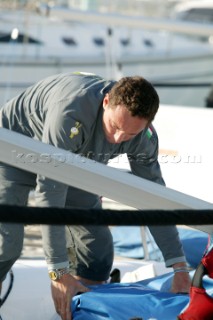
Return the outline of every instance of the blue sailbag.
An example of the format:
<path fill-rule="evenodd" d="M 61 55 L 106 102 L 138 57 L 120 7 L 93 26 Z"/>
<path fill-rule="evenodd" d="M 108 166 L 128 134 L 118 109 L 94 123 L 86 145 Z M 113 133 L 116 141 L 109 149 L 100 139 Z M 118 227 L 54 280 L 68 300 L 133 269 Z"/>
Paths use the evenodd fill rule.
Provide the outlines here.
<path fill-rule="evenodd" d="M 168 320 L 176 320 L 177 316 L 189 302 L 189 298 L 188 295 L 180 294 L 173 294 L 169 292 L 164 292 L 150 287 L 152 287 L 156 281 L 156 286 L 163 285 L 170 280 L 172 275 L 168 275 L 165 277 L 159 277 L 150 281 L 150 286 L 147 280 L 141 281 L 136 283 L 122 284 L 107 284 L 91 288 L 90 292 L 75 297 L 72 308 L 73 312 L 73 320 L 107 320 L 111 319 L 118 320 L 127 320 L 135 318 L 139 318 L 145 320 L 151 319 Z"/>
<path fill-rule="evenodd" d="M 124 283 L 100 285 L 91 287 L 91 291 L 77 296 L 73 300 L 72 311 L 73 309 L 73 320 L 128 320 L 136 318 L 144 320 L 176 320 L 178 315 L 186 308 L 189 302 L 189 295 L 185 294 L 174 294 L 169 292 L 173 275 L 173 273 L 169 273 L 157 277 L 140 281 L 140 282 L 124 284 Z M 213 281 L 208 278 L 204 280 L 204 284 L 209 295 L 213 296 Z M 191 272 L 190 276 L 193 276 L 193 272 Z"/>

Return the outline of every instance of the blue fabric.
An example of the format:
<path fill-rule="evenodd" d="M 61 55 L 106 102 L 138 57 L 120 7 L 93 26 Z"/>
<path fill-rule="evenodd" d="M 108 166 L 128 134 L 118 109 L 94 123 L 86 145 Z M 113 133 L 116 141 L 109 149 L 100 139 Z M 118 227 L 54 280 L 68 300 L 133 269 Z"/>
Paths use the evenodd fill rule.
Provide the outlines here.
<path fill-rule="evenodd" d="M 194 230 L 181 228 L 178 228 L 178 229 L 183 246 L 184 251 L 188 262 L 191 267 L 196 268 L 200 262 L 200 261 L 207 246 L 208 242 L 208 234 L 198 230 Z"/>
<path fill-rule="evenodd" d="M 110 229 L 113 237 L 114 248 L 115 252 L 116 255 L 131 258 L 139 259 L 143 259 L 144 257 L 144 250 L 143 250 L 141 234 L 140 227 L 114 227 Z M 164 261 L 162 255 L 154 241 L 150 233 L 150 239 L 147 238 L 147 245 L 150 257 L 150 259 L 155 260 L 160 260 Z"/>
<path fill-rule="evenodd" d="M 189 296 L 182 294 L 173 294 L 168 291 L 170 291 L 173 273 L 167 273 L 167 274 L 135 283 L 125 284 L 109 284 L 91 287 L 91 291 L 87 293 L 77 296 L 73 300 L 73 320 L 129 320 L 135 317 L 141 318 L 144 320 L 176 320 L 177 316 L 185 309 L 189 301 Z M 141 242 L 141 235 L 139 227 L 113 227 L 111 231 L 113 236 L 115 251 L 117 255 L 134 258 L 144 258 L 144 254 Z M 186 256 L 188 262 L 192 267 L 196 268 L 201 259 L 208 242 L 208 235 L 200 231 L 182 228 L 178 228 L 180 236 Z M 160 251 L 152 241 L 148 241 L 148 246 L 150 258 L 155 260 L 163 259 Z M 213 280 L 204 276 L 203 283 L 209 295 L 213 296 Z M 151 240 L 154 239 L 149 235 Z M 190 273 L 192 278 L 193 272 Z"/>
<path fill-rule="evenodd" d="M 73 313 L 73 320 L 129 320 L 135 317 L 141 318 L 144 320 L 176 320 L 177 316 L 184 310 L 189 301 L 189 296 L 182 294 L 173 294 L 169 292 L 173 275 L 173 273 L 169 273 L 158 277 L 141 281 L 136 283 L 122 284 L 109 284 L 91 287 L 91 291 L 80 295 L 74 298 L 72 307 Z M 208 294 L 213 295 L 213 281 L 206 278 L 204 281 L 204 286 L 207 290 Z M 193 271 L 190 275 L 193 276 Z"/>
<path fill-rule="evenodd" d="M 141 284 L 135 283 L 137 284 L 125 285 L 118 284 L 110 285 L 106 285 L 95 289 L 91 292 L 83 294 L 74 300 L 73 315 L 73 320 L 102 320 L 106 319 L 123 320 L 127 320 L 136 317 L 142 317 L 143 320 L 151 318 L 169 320 L 176 320 L 176 317 L 180 312 L 188 303 L 188 296 L 182 295 L 177 296 L 173 294 L 164 292 L 159 292 L 153 289 L 148 289 Z"/>
<path fill-rule="evenodd" d="M 140 227 L 113 227 L 111 230 L 114 244 L 115 254 L 120 256 L 139 259 L 144 259 L 144 253 L 141 238 Z M 183 246 L 187 261 L 191 267 L 196 268 L 199 263 L 201 259 L 208 242 L 208 235 L 205 233 L 197 230 L 182 228 L 178 228 L 178 229 Z M 160 251 L 157 247 L 150 233 L 149 235 L 147 243 L 149 252 L 149 256 L 151 260 L 163 261 L 162 255 Z"/>

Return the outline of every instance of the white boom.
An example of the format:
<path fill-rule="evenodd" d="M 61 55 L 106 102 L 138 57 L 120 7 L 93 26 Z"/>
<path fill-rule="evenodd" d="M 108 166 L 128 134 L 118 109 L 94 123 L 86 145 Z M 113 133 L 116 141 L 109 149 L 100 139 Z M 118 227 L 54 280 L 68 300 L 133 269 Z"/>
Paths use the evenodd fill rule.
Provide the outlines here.
<path fill-rule="evenodd" d="M 0 161 L 21 169 L 23 169 L 36 174 L 40 174 L 57 181 L 97 194 L 107 197 L 111 199 L 138 209 L 213 209 L 213 204 L 160 185 L 150 181 L 135 176 L 93 161 L 78 155 L 32 139 L 23 135 L 8 130 L 0 127 Z M 198 228 L 206 232 L 213 232 L 213 226 L 198 226 Z"/>

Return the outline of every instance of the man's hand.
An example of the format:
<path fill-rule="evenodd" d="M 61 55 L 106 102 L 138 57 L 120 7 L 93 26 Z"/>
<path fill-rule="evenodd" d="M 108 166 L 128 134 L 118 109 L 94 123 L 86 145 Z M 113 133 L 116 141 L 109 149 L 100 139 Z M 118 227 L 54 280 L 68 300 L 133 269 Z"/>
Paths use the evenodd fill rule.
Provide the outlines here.
<path fill-rule="evenodd" d="M 171 291 L 174 293 L 189 293 L 191 284 L 191 280 L 188 272 L 184 271 L 187 270 L 187 267 L 185 263 L 181 263 L 173 265 L 174 270 L 174 274 Z M 178 270 L 178 272 L 175 272 L 175 270 Z M 180 270 L 183 269 L 183 271 Z"/>
<path fill-rule="evenodd" d="M 72 276 L 69 274 L 64 274 L 60 279 L 60 280 L 55 281 L 51 281 L 51 286 L 52 296 L 54 303 L 56 311 L 61 317 L 62 320 L 70 320 L 72 319 L 71 312 L 71 303 L 72 299 L 77 293 L 84 292 L 88 292 L 89 290 L 88 288 L 84 286 Z"/>
<path fill-rule="evenodd" d="M 191 282 L 190 278 L 188 273 L 184 272 L 178 272 L 180 273 L 175 273 L 173 279 L 171 291 L 174 293 L 189 293 Z"/>

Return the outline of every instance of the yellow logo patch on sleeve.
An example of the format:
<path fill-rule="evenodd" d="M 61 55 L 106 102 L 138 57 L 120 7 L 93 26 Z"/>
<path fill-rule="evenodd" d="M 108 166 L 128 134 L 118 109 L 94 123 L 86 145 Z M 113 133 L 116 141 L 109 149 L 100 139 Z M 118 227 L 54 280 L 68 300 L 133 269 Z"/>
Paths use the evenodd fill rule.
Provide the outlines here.
<path fill-rule="evenodd" d="M 77 122 L 76 122 L 74 127 L 71 128 L 70 132 L 70 136 L 69 136 L 71 139 L 75 137 L 75 136 L 79 134 L 79 128 L 83 125 L 81 123 Z"/>

